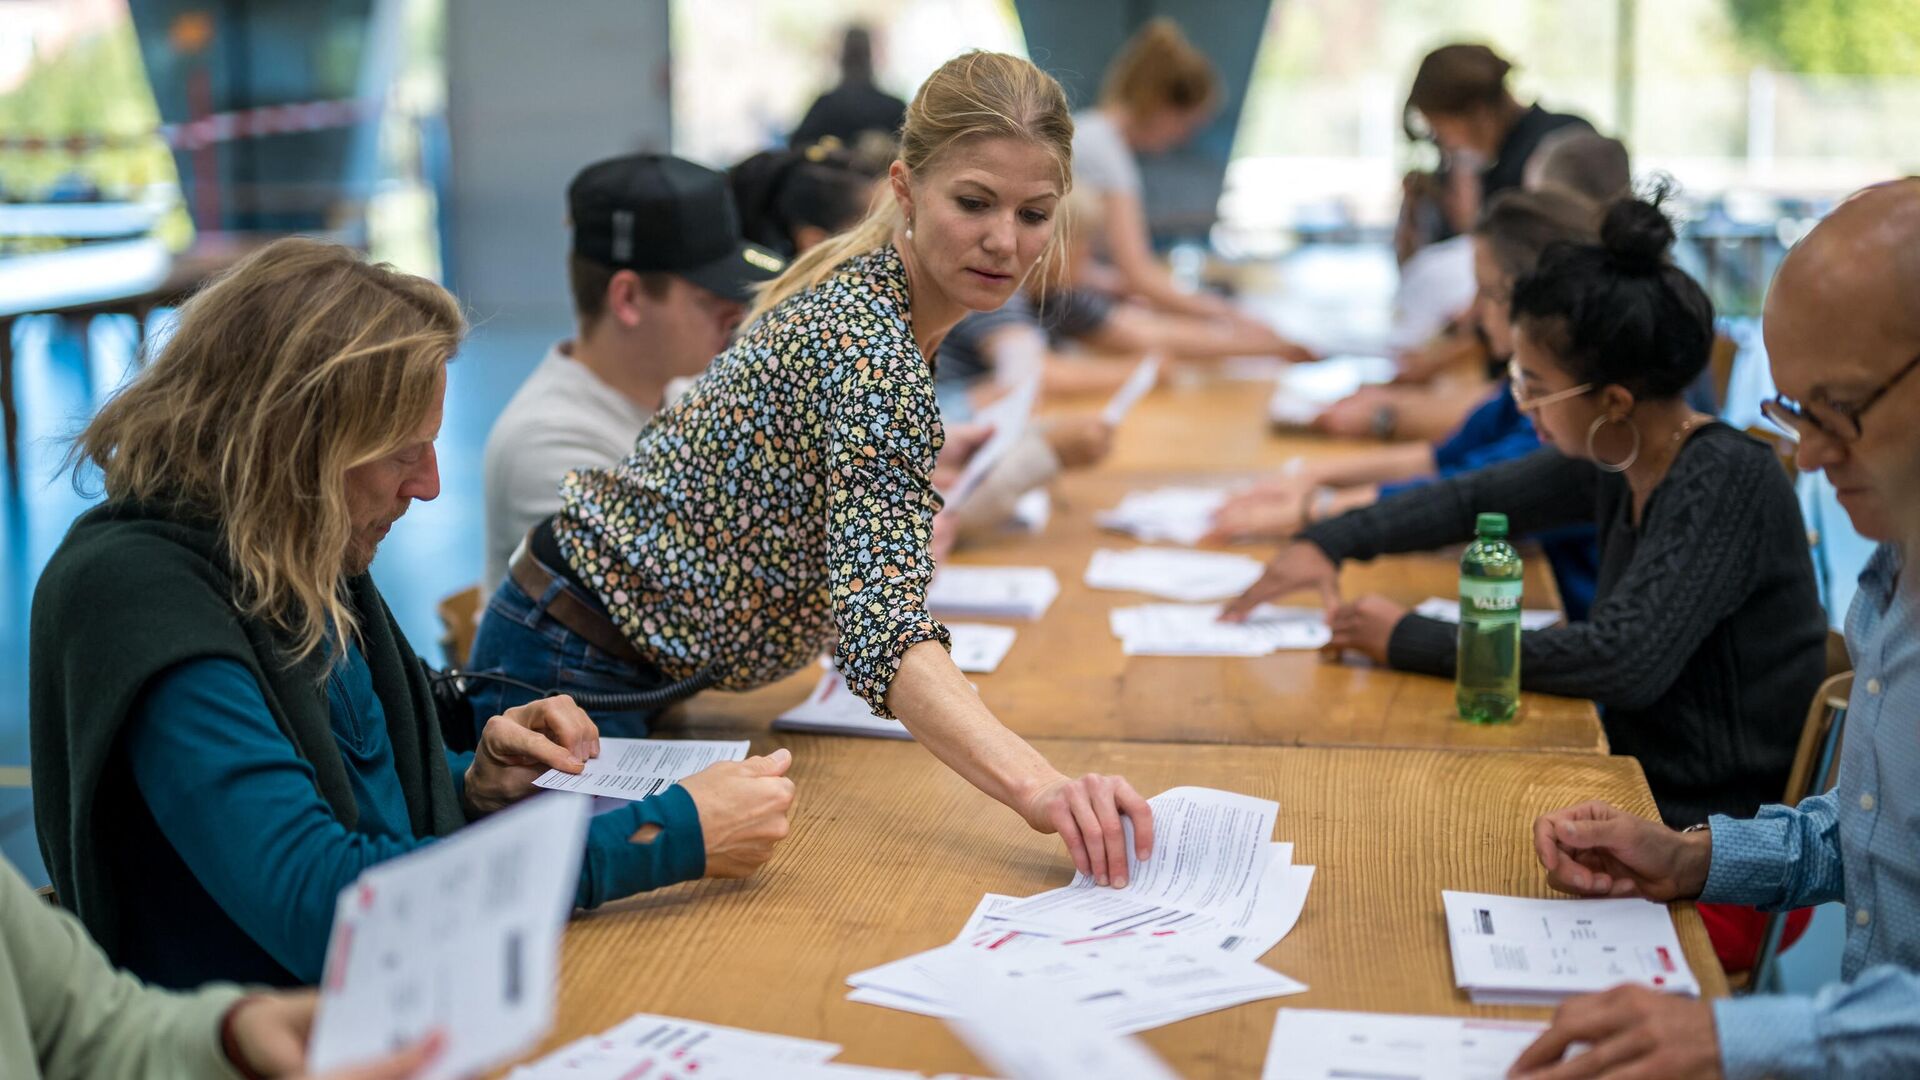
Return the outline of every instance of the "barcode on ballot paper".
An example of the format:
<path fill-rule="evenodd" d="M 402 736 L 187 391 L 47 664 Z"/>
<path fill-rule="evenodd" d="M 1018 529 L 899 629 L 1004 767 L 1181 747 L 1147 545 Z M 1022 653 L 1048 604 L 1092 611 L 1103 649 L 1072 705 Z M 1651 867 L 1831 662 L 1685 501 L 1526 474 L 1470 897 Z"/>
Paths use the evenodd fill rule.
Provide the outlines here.
<path fill-rule="evenodd" d="M 1489 936 L 1494 934 L 1491 912 L 1487 909 L 1474 909 L 1474 915 L 1475 925 L 1478 933 Z"/>

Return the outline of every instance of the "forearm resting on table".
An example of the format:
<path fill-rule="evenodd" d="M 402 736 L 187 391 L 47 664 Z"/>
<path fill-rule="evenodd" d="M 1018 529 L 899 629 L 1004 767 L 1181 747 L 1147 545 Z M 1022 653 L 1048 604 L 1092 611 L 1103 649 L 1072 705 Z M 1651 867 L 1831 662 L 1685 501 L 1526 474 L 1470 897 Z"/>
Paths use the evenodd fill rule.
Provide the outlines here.
<path fill-rule="evenodd" d="M 947 766 L 983 792 L 1027 817 L 1031 801 L 1047 785 L 1062 776 L 1033 746 L 1005 727 L 987 708 L 939 642 L 928 640 L 909 647 L 889 688 L 887 705 L 922 745 Z"/>
<path fill-rule="evenodd" d="M 1437 469 L 1432 446 L 1422 441 L 1384 446 L 1361 453 L 1331 458 L 1316 464 L 1312 474 L 1324 486 L 1345 487 L 1393 482 L 1431 476 Z"/>

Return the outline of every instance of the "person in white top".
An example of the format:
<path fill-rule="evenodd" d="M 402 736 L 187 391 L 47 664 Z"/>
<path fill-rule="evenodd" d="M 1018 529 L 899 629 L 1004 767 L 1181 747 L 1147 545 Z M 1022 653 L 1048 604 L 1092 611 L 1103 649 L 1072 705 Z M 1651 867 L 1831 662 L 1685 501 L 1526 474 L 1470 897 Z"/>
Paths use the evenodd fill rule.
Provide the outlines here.
<path fill-rule="evenodd" d="M 1268 329 L 1214 294 L 1188 292 L 1179 287 L 1153 253 L 1143 202 L 1138 153 L 1163 153 L 1187 142 L 1212 117 L 1220 92 L 1218 76 L 1210 60 L 1194 47 L 1169 17 L 1148 20 L 1107 68 L 1098 106 L 1074 114 L 1073 156 L 1076 187 L 1098 193 L 1102 209 L 1097 221 L 1089 222 L 1112 269 L 1105 287 L 1135 297 L 1163 311 Z M 1312 359 L 1308 351 L 1286 341 L 1280 355 L 1289 360 Z"/>
<path fill-rule="evenodd" d="M 510 401 L 490 432 L 484 455 L 486 534 L 485 586 L 490 590 L 506 576 L 510 556 L 532 527 L 560 508 L 560 481 L 573 469 L 612 466 L 631 452 L 635 439 L 667 397 L 669 383 L 698 375 L 728 344 L 756 284 L 773 278 L 785 265 L 779 255 L 743 241 L 738 216 L 725 177 L 688 161 L 663 155 L 637 154 L 595 163 L 576 176 L 567 193 L 573 237 L 568 272 L 576 320 L 576 338 L 556 344 Z"/>

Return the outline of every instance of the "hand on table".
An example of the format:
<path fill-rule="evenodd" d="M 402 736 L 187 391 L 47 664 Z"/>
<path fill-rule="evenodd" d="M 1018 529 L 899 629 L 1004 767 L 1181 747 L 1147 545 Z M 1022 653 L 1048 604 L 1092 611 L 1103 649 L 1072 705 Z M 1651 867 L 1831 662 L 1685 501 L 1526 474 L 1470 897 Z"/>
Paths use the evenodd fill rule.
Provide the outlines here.
<path fill-rule="evenodd" d="M 1362 653 L 1378 664 L 1388 664 L 1388 647 L 1393 630 L 1409 612 L 1409 608 L 1377 595 L 1367 595 L 1340 607 L 1327 619 L 1331 635 L 1327 649 L 1331 651 L 1353 650 Z"/>
<path fill-rule="evenodd" d="M 770 755 L 717 763 L 680 781 L 696 804 L 706 851 L 706 877 L 744 879 L 772 857 L 775 845 L 789 835 L 791 811 L 795 796 L 795 784 L 785 776 L 792 761 L 791 752 L 783 747 Z"/>
<path fill-rule="evenodd" d="M 1226 605 L 1221 616 L 1222 621 L 1243 622 L 1259 604 L 1275 600 L 1297 591 L 1316 590 L 1330 619 L 1340 606 L 1337 566 L 1314 544 L 1297 541 L 1282 549 L 1266 566 L 1261 577 L 1242 595 Z"/>
<path fill-rule="evenodd" d="M 597 726 L 567 695 L 559 695 L 518 706 L 488 720 L 465 778 L 464 795 L 469 811 L 477 815 L 491 813 L 534 792 L 533 780 L 551 768 L 572 774 L 581 773 L 585 761 L 600 754 Z"/>
<path fill-rule="evenodd" d="M 1212 517 L 1209 532 L 1202 538 L 1205 543 L 1227 543 L 1269 539 L 1289 539 L 1304 526 L 1307 501 L 1314 496 L 1316 486 L 1312 481 L 1295 478 L 1284 478 L 1277 481 L 1234 494 L 1217 509 Z"/>
<path fill-rule="evenodd" d="M 1059 834 L 1065 842 L 1079 872 L 1089 874 L 1097 884 L 1124 888 L 1128 882 L 1128 864 L 1123 816 L 1134 823 L 1134 857 L 1143 861 L 1150 857 L 1153 847 L 1152 808 L 1123 777 L 1089 773 L 1074 781 L 1062 775 L 1042 788 L 1028 803 L 1022 814 L 1037 832 Z"/>
<path fill-rule="evenodd" d="M 1661 902 L 1698 897 L 1704 887 L 1711 860 L 1711 832 L 1684 833 L 1601 802 L 1593 801 L 1540 816 L 1534 824 L 1533 839 L 1536 852 L 1553 888 L 1576 895 L 1594 897 L 1638 897 Z"/>
<path fill-rule="evenodd" d="M 1347 438 L 1377 438 L 1376 419 L 1381 408 L 1393 408 L 1391 395 L 1377 387 L 1362 387 L 1360 390 L 1328 407 L 1311 423 L 1314 429 L 1326 434 Z"/>
<path fill-rule="evenodd" d="M 1093 466 L 1106 458 L 1112 449 L 1114 430 L 1102 417 L 1090 415 L 1058 418 L 1047 422 L 1042 429 L 1043 437 L 1063 468 L 1078 469 Z"/>
<path fill-rule="evenodd" d="M 233 1046 L 242 1060 L 234 1062 L 265 1078 L 308 1077 L 305 1065 L 318 997 L 313 990 L 266 992 L 250 995 L 233 1005 L 228 1021 Z M 441 1052 L 443 1039 L 434 1033 L 407 1048 L 375 1062 L 322 1074 L 310 1080 L 406 1080 L 419 1074 Z"/>
<path fill-rule="evenodd" d="M 1661 993 L 1643 986 L 1622 986 L 1605 992 L 1569 998 L 1560 1005 L 1548 1030 L 1517 1059 L 1507 1076 L 1527 1080 L 1721 1080 L 1721 1058 L 1711 1002 Z M 1584 1053 L 1562 1060 L 1570 1045 L 1587 1044 Z"/>

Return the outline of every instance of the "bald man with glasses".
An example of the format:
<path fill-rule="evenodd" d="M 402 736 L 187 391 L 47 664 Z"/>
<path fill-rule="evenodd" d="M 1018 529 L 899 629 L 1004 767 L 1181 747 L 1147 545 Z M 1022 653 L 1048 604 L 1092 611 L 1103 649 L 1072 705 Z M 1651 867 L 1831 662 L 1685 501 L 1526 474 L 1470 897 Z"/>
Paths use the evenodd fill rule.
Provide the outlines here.
<path fill-rule="evenodd" d="M 1919 586 L 1901 581 L 1913 524 L 1920 439 L 1920 351 L 1920 178 L 1869 187 L 1846 201 L 1794 248 L 1780 267 L 1766 306 L 1764 331 L 1779 396 L 1763 405 L 1766 415 L 1795 438 L 1798 467 L 1825 472 L 1859 533 L 1882 543 L 1864 572 L 1846 626 L 1855 672 L 1837 787 L 1791 807 L 1769 805 L 1748 821 L 1716 815 L 1701 829 L 1677 832 L 1597 802 L 1545 815 L 1535 823 L 1533 842 L 1553 886 L 1574 895 L 1686 899 L 1753 904 L 1772 910 L 1843 901 L 1847 928 L 1841 981 L 1810 997 L 1756 996 L 1712 1002 L 1679 1000 L 1634 986 L 1566 1001 L 1550 1029 L 1516 1064 L 1512 1075 L 1551 1080 L 1582 1078 L 1920 1077 L 1920 663 Z M 1561 1059 L 1574 1043 L 1589 1044 L 1587 1053 Z"/>

